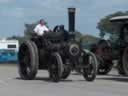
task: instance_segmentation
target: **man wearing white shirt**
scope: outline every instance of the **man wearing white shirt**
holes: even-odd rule
[[[37,27],[34,28],[34,31],[37,35],[42,36],[43,36],[44,32],[48,32],[49,30],[45,25],[45,23],[43,19],[41,19],[39,24],[35,26]]]

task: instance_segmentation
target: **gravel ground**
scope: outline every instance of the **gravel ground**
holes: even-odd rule
[[[0,66],[0,96],[128,96],[128,77],[123,77],[118,75],[116,70],[113,69],[109,75],[105,76],[97,76],[96,80],[93,82],[88,82],[84,80],[83,76],[73,72],[67,80],[64,80],[58,83],[53,83],[49,81],[47,71],[39,71],[39,72],[36,79],[34,80],[28,81],[20,80],[19,77],[18,73],[17,68],[15,65],[5,64],[1,65]]]

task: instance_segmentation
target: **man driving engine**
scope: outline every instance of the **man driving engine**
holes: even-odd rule
[[[36,28],[35,26],[34,31],[37,35],[42,36],[43,36],[44,33],[49,31],[50,30],[46,27],[45,22],[42,18],[37,26],[36,24]]]

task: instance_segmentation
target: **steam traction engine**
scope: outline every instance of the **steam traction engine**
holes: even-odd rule
[[[118,61],[118,73],[122,75],[128,75],[128,16],[120,16],[116,17],[111,18],[111,20],[110,20],[113,24],[114,25],[116,30],[115,31],[117,32],[118,36],[118,40],[116,41],[118,41],[116,45],[117,45],[119,54]]]
[[[21,78],[27,80],[31,80],[35,78],[37,73],[38,69],[47,70],[48,70],[50,79],[51,80],[55,82],[57,82],[61,80],[61,79],[65,79],[69,76],[71,71],[80,68],[82,69],[82,73],[84,77],[87,81],[92,81],[96,78],[96,74],[97,70],[96,71],[97,65],[97,61],[95,55],[91,52],[85,49],[82,49],[80,45],[75,39],[75,8],[70,8],[68,9],[69,17],[69,31],[67,31],[65,30],[63,25],[59,25],[54,28],[53,32],[48,32],[46,33],[42,36],[34,36],[29,40],[28,40],[22,44],[21,45],[19,51],[19,74]]]
[[[113,61],[112,54],[112,50],[110,42],[106,40],[100,39],[102,40],[99,40],[96,44],[92,44],[91,47],[91,51],[96,55],[98,63],[98,67],[97,72],[99,75],[104,75],[108,74],[111,70],[113,66],[113,64],[112,59]]]

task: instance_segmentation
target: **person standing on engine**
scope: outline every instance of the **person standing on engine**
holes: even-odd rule
[[[45,22],[42,18],[37,26],[36,24],[36,28],[35,26],[34,31],[37,35],[42,36],[43,36],[44,33],[49,31],[50,30],[46,27]]]

